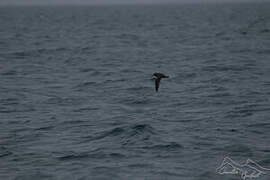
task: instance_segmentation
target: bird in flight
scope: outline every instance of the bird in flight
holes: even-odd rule
[[[156,92],[158,92],[159,84],[160,84],[160,80],[163,78],[169,78],[169,76],[167,76],[161,73],[155,73],[152,75],[156,77],[155,82],[155,88]]]

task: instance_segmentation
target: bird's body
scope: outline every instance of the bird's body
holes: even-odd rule
[[[155,82],[155,89],[157,93],[158,91],[159,85],[162,78],[169,78],[169,76],[167,76],[161,73],[155,73],[152,75],[156,77]]]

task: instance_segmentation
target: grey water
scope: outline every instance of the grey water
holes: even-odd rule
[[[72,6],[0,7],[0,180],[7,180],[65,179],[80,180],[224,180],[240,180],[240,175],[219,175],[216,170],[226,155],[242,165],[248,158],[266,168],[270,168],[270,7],[269,3],[241,4],[156,5]],[[159,92],[155,92],[152,76],[153,72],[162,72],[171,77],[161,81]],[[270,176],[269,172],[257,179],[268,180]]]

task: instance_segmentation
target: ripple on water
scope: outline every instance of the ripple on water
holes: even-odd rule
[[[157,130],[150,125],[148,124],[136,124],[138,125],[127,126],[117,127],[110,129],[112,130],[108,130],[98,133],[98,135],[93,139],[96,140],[97,140],[105,138],[109,138],[117,136],[120,136],[128,138],[138,135],[144,135],[148,134],[153,135],[157,133]]]
[[[234,144],[228,145],[224,147],[224,151],[225,151],[231,155],[231,156],[240,157],[247,157],[249,158],[253,156],[253,152],[250,146],[249,145],[245,145],[240,143],[236,144]]]
[[[160,152],[162,151],[166,152],[170,152],[174,151],[178,153],[185,148],[184,147],[184,146],[176,142],[163,142],[165,143],[153,144],[155,145],[144,146],[143,149],[155,151]]]
[[[6,148],[2,146],[0,149],[0,158],[1,158],[12,155],[13,153]]]

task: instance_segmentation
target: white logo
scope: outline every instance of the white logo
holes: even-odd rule
[[[266,174],[266,171],[270,171],[270,169],[268,169],[264,168],[256,163],[250,159],[247,159],[246,163],[241,165],[235,162],[230,158],[229,157],[225,157],[221,165],[217,168],[217,172],[222,175],[227,174],[240,175],[240,176],[242,180],[246,180],[248,178],[252,179],[253,178],[257,178],[261,176]]]

